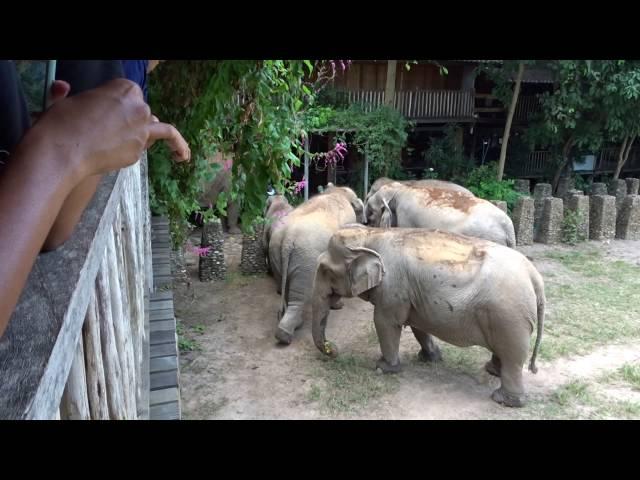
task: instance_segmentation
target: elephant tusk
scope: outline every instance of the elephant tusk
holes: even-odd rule
[[[380,254],[377,252],[371,249],[364,247],[346,247],[351,251],[361,251],[369,253],[375,256],[380,260],[383,274],[387,273],[386,272],[384,262]]]

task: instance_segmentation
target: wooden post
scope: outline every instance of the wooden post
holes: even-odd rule
[[[336,170],[335,165],[331,164],[327,166],[327,183],[332,182],[335,186],[336,182]],[[332,147],[333,140],[334,136],[332,134],[328,134],[328,144],[327,151],[331,149]]]
[[[63,394],[60,407],[60,414],[62,419],[69,420],[90,420],[90,412],[88,399],[83,342],[83,337],[80,336],[77,343],[75,356],[71,368]]]
[[[109,276],[109,261],[105,251],[100,269],[96,278],[97,306],[97,322],[100,326],[100,334],[103,357],[109,416],[113,420],[121,420],[126,419],[126,413],[123,396],[123,390],[122,371],[118,357],[113,322],[113,315],[111,306]],[[108,235],[113,234],[108,231]]]
[[[89,407],[92,419],[101,420],[109,420],[109,415],[105,377],[102,357],[102,350],[100,342],[100,328],[98,321],[96,298],[95,291],[90,300],[83,328],[83,333],[85,349],[85,362]]]
[[[498,165],[497,178],[498,182],[502,180],[505,164],[510,132],[513,119],[519,95],[524,69],[524,63],[520,62],[515,82],[514,90],[509,109],[505,126]]]
[[[385,104],[389,106],[393,106],[394,102],[395,94],[396,74],[397,66],[397,60],[388,60],[387,65],[386,79],[385,96]]]
[[[304,198],[306,202],[309,198],[309,139],[307,134],[304,140],[304,177],[306,181],[304,189]]]

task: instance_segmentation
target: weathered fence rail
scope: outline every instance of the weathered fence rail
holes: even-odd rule
[[[70,240],[58,250],[39,256],[6,331],[0,342],[0,419],[148,419],[149,403],[149,350],[146,305],[152,288],[150,230],[146,166],[146,156],[137,164],[105,177]]]

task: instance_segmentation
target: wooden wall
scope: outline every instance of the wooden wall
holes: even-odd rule
[[[431,64],[413,64],[408,72],[403,61],[399,61],[397,66],[396,81],[396,90],[458,90],[462,88],[463,78],[463,66],[459,65],[447,66],[448,75],[441,75],[438,67]],[[363,90],[385,90],[387,61],[382,61],[376,62],[354,62],[350,68],[343,74],[339,74],[335,80],[335,88],[352,91]]]

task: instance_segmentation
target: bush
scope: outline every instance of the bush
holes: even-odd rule
[[[444,130],[444,137],[432,140],[429,149],[422,153],[428,164],[435,171],[430,171],[430,178],[438,178],[450,180],[455,182],[463,179],[466,173],[473,165],[471,159],[464,154],[462,147],[456,140],[456,125],[448,125]]]
[[[578,228],[583,220],[582,216],[579,212],[572,210],[566,210],[564,216],[562,227],[562,242],[573,245],[586,240],[585,235]]]
[[[500,181],[496,180],[497,172],[497,167],[495,163],[491,163],[476,168],[471,171],[466,180],[465,185],[470,191],[480,198],[488,200],[501,200],[507,202],[508,211],[511,212],[515,205],[518,198],[521,194],[514,189],[514,180],[504,180]]]

